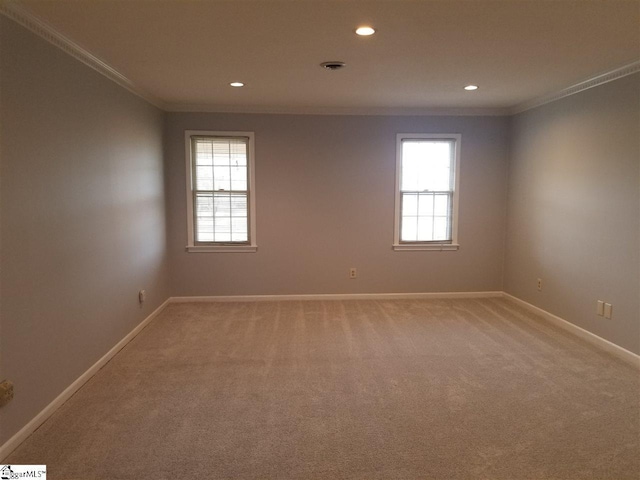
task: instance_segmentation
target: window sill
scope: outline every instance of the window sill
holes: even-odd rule
[[[393,244],[393,251],[455,251],[459,249],[459,244]]]
[[[256,253],[258,248],[257,245],[199,245],[195,246],[191,245],[192,246],[186,246],[185,250],[190,253]]]

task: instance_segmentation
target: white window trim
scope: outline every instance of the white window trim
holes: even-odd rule
[[[187,206],[187,225],[188,243],[186,247],[186,252],[201,252],[205,253],[218,252],[257,252],[256,227],[256,210],[255,169],[255,147],[254,132],[188,130],[185,133],[186,184]],[[248,149],[249,183],[248,187],[249,195],[249,232],[250,244],[225,244],[195,245],[194,224],[193,212],[194,214],[192,183],[193,176],[192,171],[191,136],[245,137],[249,137]]]
[[[394,240],[392,247],[396,251],[454,251],[459,249],[458,236],[458,220],[460,168],[461,134],[435,134],[413,133],[401,133],[396,135],[396,166],[395,199]],[[412,139],[455,140],[454,165],[454,184],[452,218],[452,241],[440,243],[434,242],[423,243],[419,242],[400,242],[400,214],[401,200],[400,191],[402,155],[402,141]]]

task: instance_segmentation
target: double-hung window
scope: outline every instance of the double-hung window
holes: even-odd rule
[[[257,250],[255,224],[254,136],[253,132],[230,132],[186,131],[185,136],[187,172],[188,240],[187,251],[218,252],[253,252]]]
[[[459,167],[461,134],[397,134],[396,170],[396,197],[394,239],[394,250],[458,250],[457,234]]]

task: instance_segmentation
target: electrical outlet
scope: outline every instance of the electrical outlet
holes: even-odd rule
[[[14,387],[12,382],[5,380],[0,385],[0,407],[4,406],[12,400],[14,396]]]
[[[611,319],[612,317],[612,304],[609,303],[605,303],[604,306],[604,317],[607,319]]]
[[[604,316],[604,302],[599,300],[597,302],[597,315],[602,316]]]
[[[146,289],[145,291],[144,289],[139,291],[138,300],[139,298],[139,303],[142,304],[145,302],[146,298]]]
[[[354,279],[357,278],[357,269],[355,268],[350,268],[349,273],[349,277],[350,279]]]
[[[537,281],[537,290],[540,291],[542,290],[542,279],[538,278]]]

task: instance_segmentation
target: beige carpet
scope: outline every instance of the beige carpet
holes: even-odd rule
[[[49,479],[367,479],[636,479],[640,478],[640,382],[638,370],[547,324],[503,299],[410,301],[335,301],[193,304],[172,304],[91,380],[9,458],[8,463],[48,464]]]

